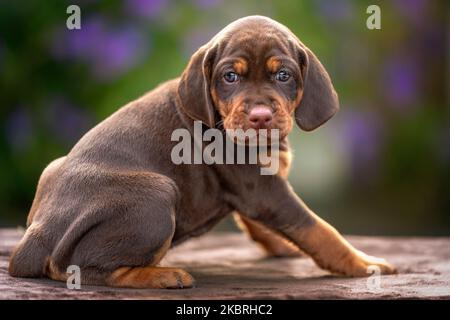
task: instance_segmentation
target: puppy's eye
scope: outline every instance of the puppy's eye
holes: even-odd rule
[[[279,71],[278,72],[275,77],[276,80],[278,81],[285,82],[289,80],[290,79],[290,75],[288,71],[283,69]]]
[[[238,74],[232,71],[231,71],[224,73],[224,78],[226,82],[231,83],[237,82],[239,79],[239,78]]]

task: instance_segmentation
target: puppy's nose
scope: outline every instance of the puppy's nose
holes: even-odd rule
[[[254,106],[250,111],[248,117],[249,123],[250,121],[250,126],[254,129],[261,129],[268,128],[270,125],[273,117],[272,112],[270,108],[265,106]]]

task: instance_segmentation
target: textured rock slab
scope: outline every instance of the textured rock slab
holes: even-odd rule
[[[176,290],[144,290],[122,289],[82,285],[81,290],[68,290],[66,284],[45,279],[19,279],[10,277],[7,273],[8,257],[23,231],[10,229],[0,229],[0,299],[325,299],[415,299],[450,299],[450,238],[393,238],[350,236],[347,237],[356,247],[370,254],[384,257],[399,267],[400,274],[380,277],[380,290],[374,289],[375,281],[364,278],[353,279],[333,276],[315,266],[310,258],[265,258],[260,248],[241,234],[210,234],[187,242],[169,252],[161,264],[186,268],[196,279],[197,287],[192,289]]]

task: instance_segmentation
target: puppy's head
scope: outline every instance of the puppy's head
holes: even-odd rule
[[[327,72],[314,54],[286,27],[268,18],[259,16],[251,16],[233,22],[215,36],[210,42],[203,46],[194,54],[182,75],[178,91],[183,110],[194,120],[199,120],[212,128],[222,121],[224,129],[279,129],[280,138],[284,138],[292,129],[292,113],[300,128],[307,131],[313,130],[331,118],[339,108],[338,99]]]

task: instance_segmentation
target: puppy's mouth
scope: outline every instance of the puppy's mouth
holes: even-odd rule
[[[227,126],[224,122],[223,129],[229,139],[231,139],[235,143],[241,145],[255,146],[258,145],[272,145],[277,144],[287,136],[288,132],[287,130],[278,128],[277,126],[272,126],[264,128],[260,128],[256,129],[249,126],[245,124],[238,124],[234,126]]]
[[[245,130],[241,129],[226,129],[225,131],[228,138],[232,140],[235,144],[242,145],[252,146],[265,145],[269,145],[273,143],[277,143],[279,140],[277,136],[272,134],[265,129],[262,129],[257,131],[253,129],[249,129]]]
[[[278,112],[273,112],[270,108],[263,106],[256,106],[248,112],[234,112],[223,119],[223,128],[229,138],[233,140],[236,144],[245,145],[270,145],[277,144],[288,135],[292,126],[292,120],[290,116],[286,117]]]

